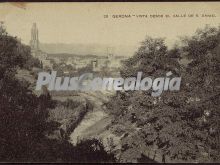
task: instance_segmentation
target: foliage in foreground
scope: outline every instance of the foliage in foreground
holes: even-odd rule
[[[74,147],[68,142],[48,139],[45,135],[54,130],[57,129],[57,123],[52,121],[48,120],[49,114],[49,108],[54,108],[54,102],[47,91],[44,91],[40,97],[36,96],[29,88],[30,84],[26,81],[21,81],[17,79],[15,75],[18,68],[22,68],[31,69],[31,67],[35,66],[35,62],[29,62],[32,58],[29,47],[24,45],[14,37],[8,35],[2,25],[0,25],[0,123],[1,121],[0,130],[0,161],[9,162],[55,162],[59,161],[86,162],[114,161],[114,157],[110,154],[106,153],[101,143],[95,140],[86,141],[81,143]],[[74,107],[75,106],[72,102],[68,102],[68,106]]]
[[[159,38],[154,39],[149,36],[144,40],[135,55],[125,62],[123,69],[121,71],[122,76],[126,77],[135,76],[139,70],[144,73],[143,77],[147,76],[164,77],[168,71],[172,71],[174,77],[178,76],[182,76],[181,90],[177,92],[164,92],[160,97],[154,98],[150,96],[151,91],[118,92],[107,106],[116,118],[112,127],[114,131],[123,134],[122,143],[122,152],[120,161],[124,162],[139,159],[144,152],[149,151],[154,151],[158,154],[169,159],[188,161],[213,162],[220,160],[220,136],[219,132],[220,128],[220,119],[219,99],[220,91],[219,87],[220,77],[219,73],[220,51],[220,29],[207,26],[203,29],[199,29],[194,36],[183,40],[181,46],[176,46],[173,50],[168,50],[163,39]],[[178,62],[181,58],[185,58],[193,60],[185,67]]]

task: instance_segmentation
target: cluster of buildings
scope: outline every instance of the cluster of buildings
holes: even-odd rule
[[[118,68],[121,66],[121,61],[126,60],[127,58],[123,56],[114,56],[114,53],[112,52],[107,51],[106,55],[101,56],[93,55],[83,55],[63,54],[48,54],[40,50],[39,43],[38,33],[38,29],[36,23],[34,23],[31,30],[31,38],[30,42],[31,52],[34,57],[39,59],[42,63],[44,67],[47,67],[52,68],[54,63],[59,64],[63,63],[67,65],[71,65],[73,68],[77,69],[85,67],[91,64],[93,71],[100,71],[104,68],[108,68],[109,70],[113,69]]]

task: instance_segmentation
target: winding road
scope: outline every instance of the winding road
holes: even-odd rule
[[[97,138],[101,140],[108,151],[109,147],[109,139],[112,138],[113,140],[114,145],[119,147],[120,149],[119,141],[120,143],[120,138],[111,133],[108,129],[107,131],[107,126],[111,124],[112,117],[107,114],[105,110],[105,106],[103,106],[103,103],[109,100],[109,97],[115,93],[109,92],[103,92],[100,91],[96,92],[84,92],[80,94],[83,97],[89,100],[93,105],[93,110],[88,112],[84,117],[83,119],[73,132],[71,133],[70,138],[70,142],[74,145],[76,145],[78,141],[85,139]]]

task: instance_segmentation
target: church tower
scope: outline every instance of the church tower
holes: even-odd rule
[[[35,52],[39,50],[39,42],[38,35],[38,31],[36,23],[34,23],[31,30],[31,38],[30,42],[31,50]]]
[[[114,57],[114,48],[112,47],[108,47],[107,50],[107,56],[109,60],[112,60]]]

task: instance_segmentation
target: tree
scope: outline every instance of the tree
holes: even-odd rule
[[[177,92],[164,92],[159,98],[154,98],[149,95],[150,91],[138,92],[139,91],[125,92],[118,92],[118,95],[113,98],[108,107],[116,116],[115,122],[115,127],[123,125],[129,127],[124,129],[124,136],[122,140],[125,144],[126,149],[122,151],[122,155],[132,153],[127,151],[131,151],[136,152],[136,158],[140,158],[140,155],[146,151],[146,148],[156,149],[158,154],[167,156],[171,159],[188,160],[192,161],[197,160],[210,162],[219,160],[219,132],[216,130],[219,130],[219,110],[218,106],[219,102],[219,49],[219,29],[207,27],[204,29],[198,30],[194,36],[184,41],[183,47],[174,47],[176,48],[168,51],[162,39],[153,39],[148,37],[141,45],[139,49],[135,55],[124,63],[124,67],[121,72],[122,76],[126,77],[135,76],[139,70],[146,76],[152,75],[156,77],[163,76],[167,71],[171,71],[176,76],[182,76],[181,90]],[[188,58],[193,59],[187,68],[181,68],[177,59],[181,57],[181,53],[187,54]],[[209,157],[205,160],[203,155],[208,153]],[[139,146],[146,146],[142,148]]]
[[[34,67],[41,68],[43,68],[43,66],[42,62],[38,59],[31,56],[28,60],[26,64],[25,63],[24,68],[30,70]]]
[[[17,68],[23,68],[31,57],[29,47],[24,45],[14,37],[10,36],[4,31],[4,27],[0,26],[1,31],[0,38],[0,97],[0,119],[1,123],[0,130],[0,142],[1,146],[0,153],[0,160],[5,161],[12,161],[17,160],[21,161],[25,160],[29,160],[40,155],[42,151],[38,150],[41,143],[45,137],[45,131],[49,130],[53,124],[47,121],[48,113],[47,108],[50,106],[47,103],[46,106],[41,106],[43,101],[49,102],[51,98],[43,99],[39,98],[35,95],[28,88],[30,84],[28,82],[24,81],[17,80],[15,76]]]
[[[220,91],[219,87],[220,79],[219,68],[220,56],[219,52],[220,38],[220,28],[211,27],[207,25],[204,29],[199,29],[196,33],[191,39],[187,40],[188,45],[182,48],[187,52],[189,58],[193,59],[193,60],[186,69],[186,74],[189,83],[186,89],[190,90],[190,98],[198,98],[199,102],[191,102],[192,106],[195,111],[200,112],[199,116],[192,118],[196,120],[195,126],[199,126],[200,129],[195,130],[199,137],[203,139],[203,146],[204,150],[208,153],[209,159],[213,161],[219,160],[219,156],[220,150],[219,148],[220,144],[220,135],[218,130],[220,129],[220,124],[218,119],[220,113],[218,108],[219,104],[219,99]]]
[[[116,122],[125,125],[129,125],[129,131],[124,130],[124,133],[129,135],[125,137],[124,136],[123,140],[127,149],[124,150],[124,154],[135,153],[136,156],[132,155],[133,159],[140,159],[147,146],[152,145],[157,142],[158,135],[157,130],[153,130],[152,135],[149,135],[149,123],[156,121],[153,117],[150,122],[147,120],[154,112],[157,105],[161,100],[161,97],[166,97],[164,93],[160,98],[155,98],[151,97],[151,90],[148,91],[138,91],[118,92],[117,96],[115,96],[109,104],[109,108],[116,114]],[[151,76],[152,78],[164,76],[167,72],[172,71],[173,75],[178,76],[180,75],[180,67],[178,63],[177,58],[170,58],[171,54],[164,43],[164,39],[158,38],[154,39],[150,37],[148,37],[142,42],[140,47],[133,57],[124,62],[123,69],[120,71],[123,78],[136,76],[137,72],[142,71],[143,73],[143,77],[147,77]],[[137,132],[137,127],[142,129]],[[131,158],[131,154],[127,156]],[[143,145],[143,148],[138,147]],[[147,136],[148,140],[145,140]]]
[[[8,36],[2,24],[0,27],[0,106],[0,123],[1,121],[0,130],[0,161],[9,162],[53,162],[60,161],[87,162],[114,161],[114,156],[106,152],[102,144],[96,140],[81,142],[75,147],[66,140],[61,140],[63,141],[49,139],[45,136],[57,128],[59,124],[55,122],[48,120],[49,108],[54,108],[55,102],[51,98],[47,88],[43,88],[42,94],[38,97],[28,88],[30,84],[26,81],[18,80],[15,76],[17,68],[24,68],[32,57],[31,56],[29,47],[24,45],[14,37]],[[67,101],[66,106],[74,107],[75,103],[71,101]]]

